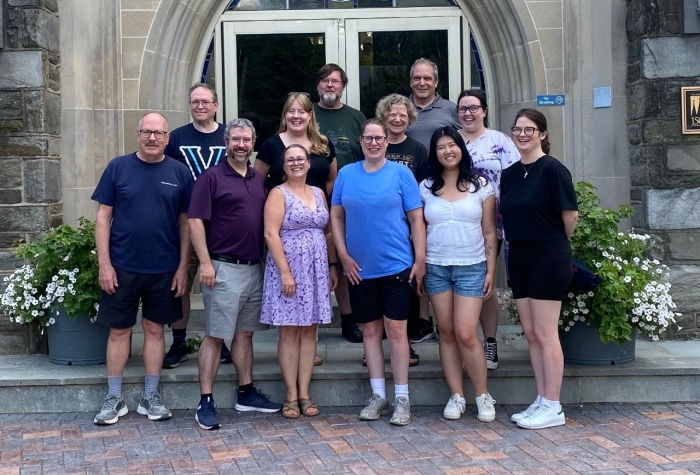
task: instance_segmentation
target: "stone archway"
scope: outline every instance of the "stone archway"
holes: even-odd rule
[[[208,43],[215,23],[228,4],[227,0],[180,0],[172,2],[162,2],[153,20],[142,59],[138,103],[141,110],[150,109],[183,113],[182,122],[186,121],[183,94],[195,77],[201,62],[201,44]],[[491,102],[500,105],[504,115],[510,116],[511,109],[520,107],[535,100],[536,90],[545,91],[547,87],[545,67],[537,32],[524,0],[458,0],[461,9],[465,12],[477,35],[486,63],[492,96]]]

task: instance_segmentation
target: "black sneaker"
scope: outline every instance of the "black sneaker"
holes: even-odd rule
[[[245,397],[242,396],[241,392],[238,392],[237,402],[235,405],[235,410],[243,412],[254,412],[272,413],[279,412],[283,405],[270,401],[270,400],[268,395],[264,394],[257,388],[253,388],[249,395]]]
[[[348,318],[341,321],[342,335],[348,342],[353,343],[363,343],[363,336],[358,324]]]
[[[486,358],[487,369],[494,370],[498,368],[499,362],[498,364],[497,342],[495,338],[490,337],[486,338],[483,345]]]
[[[428,339],[435,338],[435,334],[432,319],[428,320],[420,318],[420,329],[419,334],[415,337],[410,339],[411,343],[418,343]]]
[[[208,397],[205,399],[200,401],[195,417],[199,427],[205,430],[218,430],[221,426],[219,422],[215,404],[212,397]]]
[[[162,367],[165,369],[171,369],[176,368],[182,363],[188,361],[188,351],[187,344],[181,344],[174,341],[164,358]]]
[[[222,342],[221,352],[220,357],[220,363],[223,364],[228,364],[232,363],[232,357],[231,352],[228,348],[224,342]]]

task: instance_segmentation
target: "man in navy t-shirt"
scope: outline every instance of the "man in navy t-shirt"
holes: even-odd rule
[[[225,125],[216,122],[215,118],[218,107],[218,97],[215,89],[208,84],[196,83],[189,90],[189,109],[193,122],[173,130],[164,154],[174,158],[187,166],[195,181],[205,170],[226,160],[226,148],[224,140]],[[163,368],[175,368],[188,359],[186,340],[186,331],[190,314],[190,294],[199,264],[196,253],[191,251],[188,272],[188,290],[182,297],[183,311],[183,318],[172,324],[173,342],[163,361]],[[221,352],[221,363],[231,363],[231,354],[224,343]]]
[[[129,354],[132,330],[136,322],[138,309],[141,302],[144,342],[145,388],[136,411],[152,420],[163,420],[172,417],[157,391],[164,352],[164,326],[182,318],[181,296],[187,291],[187,268],[190,243],[187,215],[193,184],[192,177],[185,166],[163,154],[168,138],[168,123],[160,113],[148,113],[140,120],[138,130],[139,152],[114,158],[107,166],[92,196],[99,203],[96,224],[96,241],[101,292],[97,321],[110,328],[107,355],[108,393],[101,410],[94,418],[94,423],[100,425],[114,424],[129,411],[122,397],[122,376]]]

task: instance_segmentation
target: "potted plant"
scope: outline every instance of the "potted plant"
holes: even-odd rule
[[[41,334],[47,328],[50,361],[55,364],[74,365],[99,364],[105,362],[106,344],[109,331],[101,325],[93,325],[97,314],[100,291],[98,277],[98,267],[95,243],[95,224],[81,217],[78,228],[62,225],[33,242],[20,244],[15,254],[25,260],[26,264],[4,279],[6,287],[0,298],[0,310],[10,317],[12,322],[39,326]]]
[[[668,268],[657,260],[650,258],[649,252],[653,243],[649,235],[618,231],[619,222],[632,216],[632,206],[624,205],[615,210],[603,210],[592,184],[584,181],[575,183],[579,212],[579,220],[571,241],[574,258],[581,261],[600,277],[601,283],[591,291],[580,291],[572,288],[562,303],[561,317],[559,322],[562,345],[566,362],[576,364],[619,364],[634,360],[634,343],[637,332],[656,342],[680,314],[674,312],[676,307],[670,294],[671,285],[668,281]],[[513,316],[517,316],[511,294],[506,292],[501,295],[501,301]]]

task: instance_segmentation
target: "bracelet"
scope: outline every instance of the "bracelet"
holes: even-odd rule
[[[334,267],[339,267],[339,263],[337,262],[331,262],[333,263],[329,263],[329,268]]]

